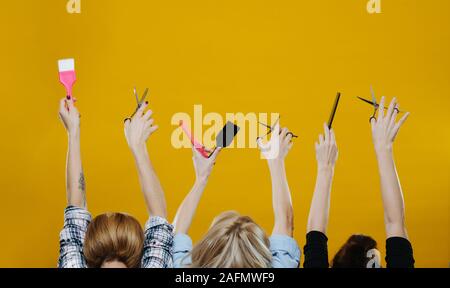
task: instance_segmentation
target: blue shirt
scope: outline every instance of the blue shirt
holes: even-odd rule
[[[269,248],[272,254],[271,266],[274,268],[298,268],[300,261],[300,250],[295,240],[291,237],[284,235],[272,235],[269,239],[270,244]],[[193,246],[191,238],[185,234],[179,233],[175,235],[173,242],[173,262],[174,268],[181,268],[190,265],[192,262],[190,254]]]

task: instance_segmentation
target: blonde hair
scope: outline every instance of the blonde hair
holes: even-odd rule
[[[238,212],[230,211],[221,214],[215,218],[208,232],[198,244],[193,249],[191,254],[192,260],[191,267],[214,268],[266,268],[270,267],[272,255],[269,249],[269,241],[263,229],[256,224],[249,216],[241,216]]]
[[[129,215],[120,213],[108,213],[99,215],[92,220],[88,227],[85,238],[83,251],[88,267],[95,268],[101,267],[103,263],[111,261],[118,261],[123,263],[127,268],[139,268],[141,261],[143,248],[144,236],[142,228],[139,222],[133,217]]]

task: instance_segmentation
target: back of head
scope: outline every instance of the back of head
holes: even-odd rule
[[[333,259],[332,264],[332,268],[367,268],[368,261],[372,259],[368,256],[368,252],[373,249],[377,249],[377,245],[376,241],[372,238],[368,236],[362,235],[352,235],[336,254]]]
[[[127,268],[136,268],[140,266],[142,256],[144,236],[142,228],[139,222],[132,216],[120,213],[108,213],[99,215],[92,220],[88,227],[85,238],[84,246],[83,250],[88,267],[97,268],[104,266],[108,263],[115,263],[119,262],[124,264]]]
[[[271,253],[269,249],[269,241],[263,229],[256,224],[249,216],[242,216],[236,212],[230,211],[221,214],[215,218],[209,230],[202,240],[192,249],[192,267],[223,268],[265,268],[270,267],[271,257]]]

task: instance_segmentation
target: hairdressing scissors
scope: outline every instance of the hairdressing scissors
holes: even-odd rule
[[[280,117],[278,117],[273,126],[270,126],[261,122],[258,121],[259,124],[265,127],[269,130],[266,134],[262,136],[258,136],[256,140],[258,141],[261,138],[263,138],[267,136],[272,133],[276,126],[277,126],[280,119]],[[291,132],[289,132],[285,135],[291,135],[292,138],[297,138],[299,137]],[[280,132],[281,134],[281,131]]]
[[[125,119],[125,121],[128,120],[130,120],[137,112],[144,102],[147,96],[149,90],[147,87],[144,92],[144,93],[140,99],[140,101],[137,92],[136,87],[133,88],[133,93],[135,97],[137,105],[136,109],[135,110],[132,114],[132,115]]]
[[[374,108],[373,114],[372,115],[369,120],[370,123],[372,120],[373,119],[377,120],[376,115],[377,112],[379,108],[379,104],[377,102],[372,86],[369,88],[371,89],[372,101],[357,96],[357,98],[367,103],[372,105]],[[393,108],[398,112],[396,113],[400,113],[403,111],[400,111],[397,107]],[[388,109],[388,107],[384,107],[384,109]]]

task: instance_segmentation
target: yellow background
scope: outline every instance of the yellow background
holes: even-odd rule
[[[237,1],[128,1],[82,0],[82,14],[70,15],[65,11],[66,0],[2,1],[0,24],[1,134],[0,148],[1,154],[0,267],[55,267],[58,255],[58,235],[63,223],[63,211],[66,204],[64,175],[66,147],[66,134],[57,117],[58,100],[66,94],[58,82],[56,61],[60,58],[75,57],[78,80],[74,90],[82,116],[82,152],[87,184],[89,210],[95,215],[108,211],[127,211],[144,223],[147,216],[133,161],[123,136],[122,120],[134,109],[132,85],[151,88],[150,102],[160,129],[149,142],[151,156],[166,192],[170,219],[174,216],[177,207],[194,182],[190,150],[176,150],[170,145],[171,117],[176,112],[193,113],[193,104],[203,104],[203,112],[280,112],[284,123],[300,136],[287,160],[287,170],[295,208],[296,225],[295,236],[300,246],[304,246],[306,221],[315,180],[316,169],[313,144],[329,114],[336,92],[341,91],[343,95],[335,121],[335,126],[340,153],[334,181],[329,229],[329,245],[330,259],[351,233],[366,233],[376,238],[383,256],[385,236],[379,182],[368,121],[372,108],[354,99],[357,95],[369,97],[369,86],[374,85],[376,95],[397,96],[402,108],[412,113],[395,144],[395,155],[405,197],[407,224],[418,267],[449,267],[449,109],[450,105],[449,62],[449,22],[450,0],[382,0],[383,14],[371,15],[366,12],[366,0],[265,1],[261,0]],[[205,232],[214,216],[225,210],[234,209],[251,216],[270,233],[273,222],[268,168],[255,149],[229,149],[220,156],[192,226],[191,235],[195,241]]]

